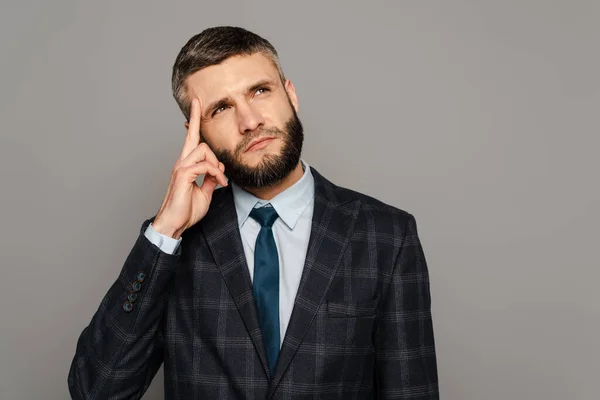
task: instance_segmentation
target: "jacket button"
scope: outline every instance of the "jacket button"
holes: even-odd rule
[[[141,271],[139,273],[138,271],[137,277],[137,281],[141,283],[142,282],[144,281],[145,277],[145,273]]]
[[[123,304],[123,310],[126,312],[131,312],[133,308],[133,306],[131,302],[127,301]]]
[[[138,281],[134,281],[132,285],[132,288],[134,292],[139,292],[141,289],[142,284]]]
[[[135,302],[138,296],[139,295],[135,292],[131,292],[133,293],[129,293],[128,297],[128,301],[132,303]]]

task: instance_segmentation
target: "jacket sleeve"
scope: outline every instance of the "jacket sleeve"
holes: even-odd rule
[[[422,247],[417,233],[416,220],[409,213],[404,229],[404,235],[397,257],[390,274],[386,274],[379,311],[377,316],[375,336],[376,359],[375,378],[378,399],[439,399],[436,357],[430,303],[430,289],[428,271]]]
[[[72,361],[68,377],[69,391],[73,399],[139,399],[147,389],[163,361],[162,319],[170,283],[177,267],[181,251],[180,246],[174,254],[164,253],[143,234],[154,217],[143,223],[140,233],[117,278],[106,294],[88,326],[82,332],[77,343],[75,355]]]

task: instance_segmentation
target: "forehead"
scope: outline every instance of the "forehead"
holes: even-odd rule
[[[243,92],[250,86],[258,81],[265,79],[270,79],[277,83],[280,80],[278,70],[270,59],[262,53],[255,53],[251,55],[239,55],[228,58],[218,65],[213,65],[202,69],[189,76],[186,80],[186,84],[189,96],[199,98],[203,106],[218,97],[223,97]]]

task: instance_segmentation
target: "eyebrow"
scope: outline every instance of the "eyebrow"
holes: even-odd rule
[[[221,107],[227,106],[233,104],[233,101],[231,97],[225,97],[210,103],[206,110],[202,118],[210,119],[214,111]],[[266,78],[259,81],[253,84],[246,89],[245,94],[253,93],[260,88],[266,86],[274,87],[277,84],[271,79]]]

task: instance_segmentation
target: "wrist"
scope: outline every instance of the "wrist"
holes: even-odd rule
[[[174,239],[178,240],[181,236],[182,231],[178,229],[173,228],[163,225],[160,221],[154,220],[156,221],[152,222],[152,226],[156,232],[157,232],[163,235],[168,236]]]

